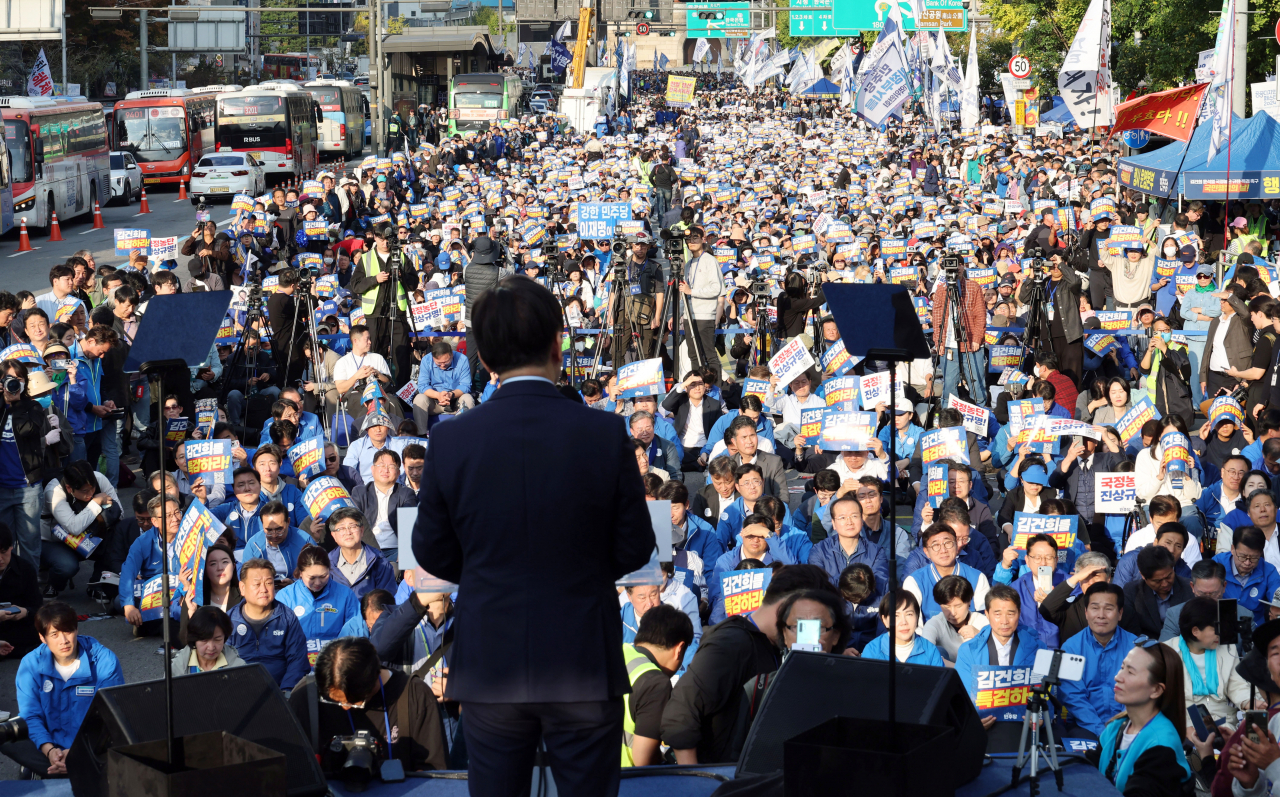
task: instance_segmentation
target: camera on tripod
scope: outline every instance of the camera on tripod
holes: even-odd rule
[[[613,255],[618,256],[626,255],[628,244],[625,234],[619,229],[615,228],[614,236],[611,248]]]
[[[951,283],[957,282],[962,262],[961,257],[948,249],[941,257],[939,263],[939,267],[946,282]]]
[[[1049,263],[1043,250],[1038,247],[1026,250],[1025,256],[1030,259],[1029,267],[1033,281],[1040,282],[1044,281],[1047,277],[1047,273],[1049,269]]]
[[[388,245],[387,268],[393,272],[398,272],[401,266],[401,247],[396,226],[389,220],[376,229],[376,234],[384,239]]]

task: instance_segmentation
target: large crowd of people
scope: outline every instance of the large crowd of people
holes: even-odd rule
[[[100,263],[87,251],[50,267],[47,293],[1,293],[0,658],[20,658],[16,693],[31,739],[0,747],[28,775],[57,778],[94,691],[124,682],[115,653],[83,633],[67,598],[84,591],[142,636],[170,634],[175,675],[260,663],[325,735],[368,729],[408,769],[466,768],[465,713],[449,690],[454,677],[473,700],[479,680],[450,663],[457,614],[469,596],[401,567],[402,511],[443,506],[445,485],[472,503],[519,483],[506,467],[537,467],[529,451],[447,480],[430,437],[504,394],[468,323],[477,302],[528,277],[553,297],[564,322],[559,394],[618,419],[598,449],[607,458],[619,437],[646,499],[670,502],[672,544],[653,583],[619,587],[616,601],[630,690],[618,745],[624,766],[733,762],[761,690],[797,641],[830,653],[957,669],[995,748],[1016,749],[1021,722],[992,702],[992,678],[1029,670],[1041,649],[1083,656],[1083,676],[1058,687],[1060,737],[1090,741],[1101,771],[1125,794],[1174,794],[1195,775],[1216,794],[1261,795],[1280,782],[1280,719],[1246,722],[1280,702],[1280,396],[1275,394],[1280,276],[1268,260],[1280,218],[1275,200],[1201,204],[1151,198],[1118,182],[1119,142],[1091,130],[934,129],[918,105],[877,130],[831,99],[804,100],[705,74],[690,108],[666,107],[664,72],[640,72],[631,104],[593,131],[571,131],[561,116],[532,116],[450,137],[401,134],[391,155],[320,173],[317,186],[273,188],[226,227],[198,224],[176,261]],[[233,300],[207,358],[156,383],[122,369],[148,314],[175,295],[231,289]],[[865,359],[843,351],[857,318],[832,317],[825,294],[835,284],[895,284],[909,291],[932,356],[898,364]],[[203,561],[184,564],[174,540],[199,516],[212,523]],[[596,464],[562,475],[555,499],[590,505]],[[193,471],[192,442],[229,441],[226,472]],[[624,208],[605,235],[581,237],[579,215],[595,202]],[[573,568],[573,539],[546,539],[525,561]],[[760,601],[744,605],[732,575],[768,572]],[[1222,640],[1222,607],[1233,606],[1246,633]],[[833,413],[863,413],[843,438]],[[797,341],[807,365],[773,358]],[[168,557],[172,596],[154,591]],[[323,747],[325,770],[340,768],[343,754]],[[656,379],[634,379],[644,362],[661,366]],[[308,484],[333,485],[318,502]]]

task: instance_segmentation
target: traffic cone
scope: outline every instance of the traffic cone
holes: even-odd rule
[[[105,225],[103,221],[98,200],[95,199],[93,215],[93,224],[92,229],[105,229]]]
[[[188,199],[185,180],[180,180],[180,187],[178,197],[178,201],[184,200]]]
[[[145,188],[142,190],[139,214],[143,214],[150,213],[149,205]]]
[[[55,211],[52,215],[52,217],[49,242],[60,242],[64,240],[60,231],[60,227],[56,213]]]
[[[30,243],[25,216],[21,220],[19,242],[17,252],[23,252],[34,251]]]

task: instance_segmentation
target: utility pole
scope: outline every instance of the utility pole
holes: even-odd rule
[[[306,0],[306,8],[308,9],[305,15],[306,35],[306,49],[307,57],[306,62],[307,76],[310,80],[310,55],[311,51],[310,40],[310,28],[309,5],[309,0]]]
[[[370,58],[370,75],[372,142],[375,155],[382,151],[383,137],[383,128],[381,108],[381,99],[382,87],[381,83],[380,24],[380,0],[369,0],[370,12],[367,41]]]
[[[1242,117],[1246,116],[1245,104],[1246,90],[1248,84],[1246,66],[1246,50],[1249,34],[1249,21],[1250,15],[1249,0],[1237,0],[1237,6],[1233,39],[1234,44],[1231,83],[1231,110]]]
[[[147,90],[149,85],[148,46],[147,9],[140,9],[140,30],[139,35],[140,69],[141,79],[140,90]]]
[[[61,67],[63,91],[64,95],[69,94],[68,90],[67,75],[67,52],[66,29],[66,22],[68,15],[64,13],[62,16],[61,27],[61,50],[62,60]]]

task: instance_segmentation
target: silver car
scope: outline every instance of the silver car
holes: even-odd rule
[[[110,153],[111,183],[111,199],[123,198],[125,206],[131,204],[135,198],[140,197],[143,187],[143,180],[141,171],[133,155],[128,152],[115,151]]]

